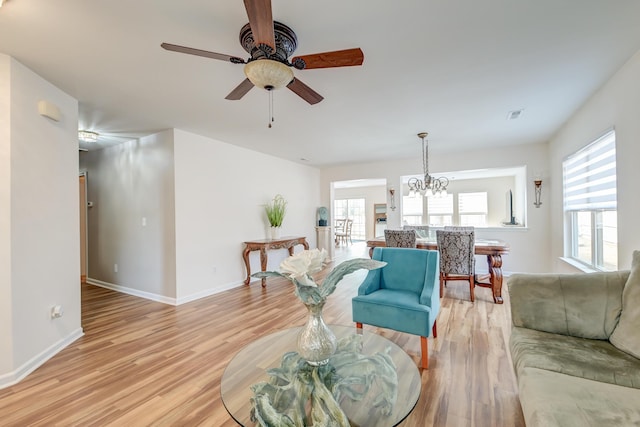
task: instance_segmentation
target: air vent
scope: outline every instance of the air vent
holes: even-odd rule
[[[507,116],[507,119],[510,120],[514,120],[520,118],[524,111],[525,110],[522,109],[518,110],[514,110],[509,112]]]

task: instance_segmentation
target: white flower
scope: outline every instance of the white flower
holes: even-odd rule
[[[280,264],[280,270],[282,274],[307,286],[317,287],[317,285],[308,277],[322,270],[327,254],[325,250],[311,249],[313,250],[305,250],[287,258]]]

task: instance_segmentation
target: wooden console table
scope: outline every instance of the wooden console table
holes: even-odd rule
[[[283,237],[278,239],[270,239],[250,241],[244,242],[245,247],[242,254],[247,272],[247,276],[244,282],[245,285],[249,285],[251,277],[251,271],[249,257],[249,253],[252,251],[260,251],[260,255],[261,271],[266,271],[268,258],[267,251],[271,249],[288,249],[290,255],[293,255],[293,248],[297,245],[302,245],[306,251],[309,249],[309,245],[305,237]],[[266,287],[266,278],[262,278],[261,281],[262,287]]]

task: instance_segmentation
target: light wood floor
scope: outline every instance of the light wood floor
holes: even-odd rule
[[[292,285],[284,280],[270,279],[266,290],[255,283],[176,307],[149,301],[89,285],[82,285],[82,323],[85,335],[16,385],[0,391],[0,426],[234,426],[220,399],[220,380],[226,364],[245,345],[255,338],[276,330],[304,323],[306,310],[292,293]],[[401,426],[524,426],[515,380],[507,348],[510,324],[506,286],[503,291],[505,305],[493,305],[489,289],[477,288],[475,304],[469,303],[468,288],[464,282],[451,282],[447,288],[438,320],[438,339],[429,339],[430,369],[422,372],[422,392],[416,408]],[[351,297],[356,294],[359,272],[340,286],[325,305],[324,317],[328,323],[351,325]],[[420,340],[415,336],[368,327],[400,345],[419,364]],[[366,256],[365,247],[361,244],[336,251],[338,261],[352,256]]]

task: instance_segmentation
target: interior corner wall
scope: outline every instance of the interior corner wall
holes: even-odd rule
[[[2,350],[0,354],[0,387],[16,381],[38,366],[70,342],[82,334],[80,303],[80,245],[77,172],[78,152],[77,130],[78,122],[78,102],[12,58],[0,54],[0,98],[0,131],[2,135],[0,153],[0,233],[1,295]],[[37,105],[40,100],[46,100],[57,106],[61,112],[61,120],[57,122],[39,115]],[[51,319],[51,308],[59,303],[64,309],[63,318]],[[7,336],[6,324],[11,326],[9,342],[5,347]],[[10,308],[6,311],[6,299],[10,300]],[[8,311],[12,319],[5,322]],[[9,110],[7,114],[7,95]]]
[[[316,247],[316,211],[320,204],[319,170],[275,157],[176,129],[175,134],[176,254],[177,290],[179,303],[216,293],[242,284],[246,274],[241,254],[244,241],[268,238],[268,224],[263,206],[277,194],[282,194],[288,202],[287,211],[282,228],[282,236],[306,236],[311,248]],[[269,269],[277,269],[280,261],[288,255],[285,249],[269,251]],[[260,270],[258,252],[252,252],[250,258],[253,272]],[[296,251],[303,249],[297,245]]]
[[[171,304],[175,304],[176,292],[175,263],[175,212],[173,130],[167,130],[159,133],[98,150],[94,150],[81,154],[80,168],[87,171],[87,198],[94,206],[88,209],[88,266],[87,281],[124,292]]]
[[[506,273],[521,272],[537,273],[550,271],[551,258],[549,254],[550,228],[549,221],[549,205],[546,201],[549,182],[547,181],[549,150],[546,141],[536,144],[526,144],[503,147],[499,149],[448,152],[436,151],[430,153],[431,173],[440,173],[489,168],[509,168],[523,165],[527,167],[526,188],[527,211],[525,228],[493,227],[487,230],[479,229],[477,235],[483,238],[501,239],[509,243],[511,249],[508,255],[503,256],[503,268]],[[420,157],[415,158],[365,163],[355,163],[321,168],[321,203],[330,207],[332,182],[362,179],[376,179],[385,178],[388,186],[402,188],[402,177],[408,175],[420,175],[422,168]],[[544,174],[543,195],[543,204],[539,209],[533,208],[533,174],[540,172]],[[392,228],[401,226],[401,208],[388,212],[387,227]],[[396,205],[401,204],[401,199],[396,192]],[[387,193],[387,206],[391,202]]]
[[[615,128],[616,138],[617,194],[618,269],[629,269],[631,265],[632,251],[640,249],[640,222],[637,217],[640,210],[640,201],[637,188],[640,181],[640,169],[637,164],[640,157],[640,87],[640,50],[635,55],[628,60],[568,121],[550,142],[550,160],[553,185],[552,198],[552,216],[558,220],[552,222],[551,245],[556,270],[567,271],[567,264],[559,260],[564,254],[563,204],[562,197],[562,162],[565,157],[577,151],[600,136],[608,129]]]
[[[0,54],[0,349],[0,378],[5,374],[13,370],[12,310],[11,267],[11,230],[10,213],[11,209],[10,200],[11,189],[10,184],[11,167],[10,120],[10,57]]]

